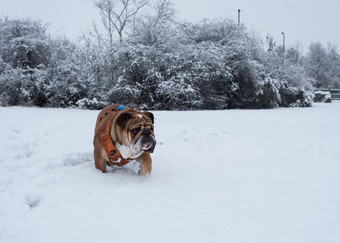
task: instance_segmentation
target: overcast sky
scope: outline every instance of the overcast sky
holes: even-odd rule
[[[297,41],[301,42],[306,49],[311,42],[319,41],[324,44],[330,42],[337,45],[340,50],[340,0],[239,0],[173,0],[177,14],[177,19],[192,21],[196,21],[206,18],[210,18],[227,17],[237,21],[237,10],[241,8],[241,22],[246,25],[249,29],[254,29],[264,37],[270,33],[278,43],[282,44],[282,36],[281,32],[285,32],[287,45],[294,45]],[[41,20],[50,24],[49,30],[53,34],[63,34],[67,37],[74,39],[91,27],[93,21],[100,22],[98,11],[93,5],[92,0],[0,0],[0,12],[11,18],[22,17],[28,17]]]

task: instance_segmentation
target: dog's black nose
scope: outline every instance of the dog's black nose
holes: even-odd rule
[[[149,129],[145,129],[142,134],[145,135],[149,135],[150,134],[150,130]]]

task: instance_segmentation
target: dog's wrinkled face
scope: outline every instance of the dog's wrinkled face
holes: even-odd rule
[[[153,153],[156,143],[154,131],[154,117],[152,113],[148,112],[141,112],[130,109],[122,112],[118,117],[116,123],[116,133],[121,139],[121,141],[118,141],[117,148],[121,153],[124,158],[136,158],[140,156],[143,152],[148,152]]]

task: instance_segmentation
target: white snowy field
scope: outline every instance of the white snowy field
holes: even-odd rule
[[[329,104],[316,104],[311,108],[283,108],[271,110],[241,110],[174,112],[166,111],[154,112],[157,144],[153,158],[153,171],[150,177],[140,177],[134,173],[134,167],[112,170],[106,175],[95,169],[92,154],[93,131],[98,111],[67,109],[48,109],[13,107],[0,108],[0,242],[45,242],[195,242],[308,243],[319,242],[340,243],[340,101]]]

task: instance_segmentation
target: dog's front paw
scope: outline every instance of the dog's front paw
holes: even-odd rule
[[[151,168],[147,168],[146,166],[141,166],[139,171],[138,172],[139,175],[144,176],[149,176],[151,173]]]

